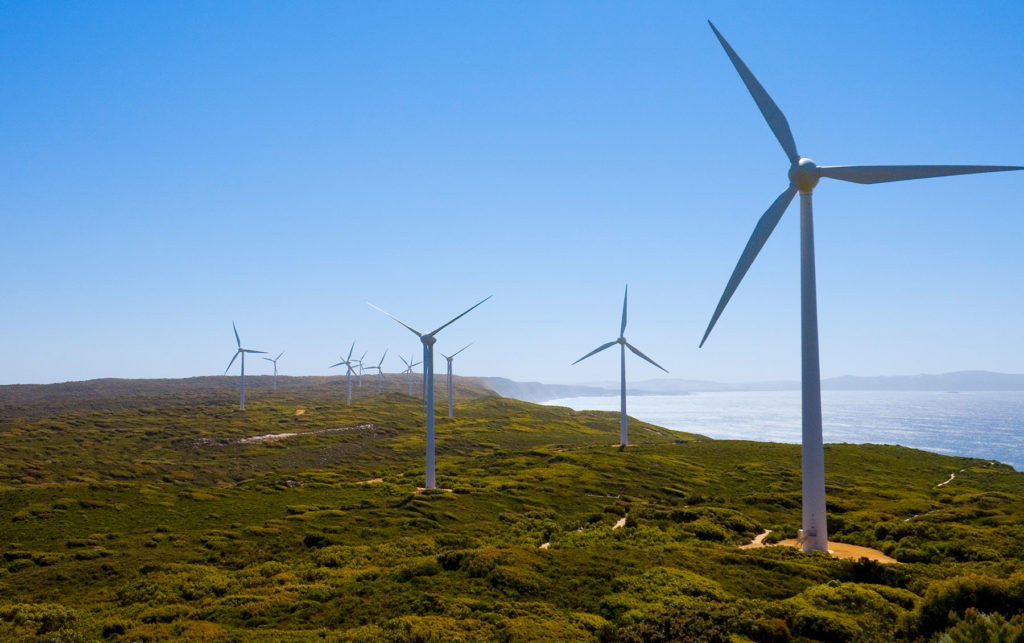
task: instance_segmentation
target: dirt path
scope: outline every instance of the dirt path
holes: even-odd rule
[[[771,530],[766,530],[761,533],[755,536],[753,540],[749,543],[740,546],[741,549],[758,548],[766,546],[764,543],[764,539],[771,533]]]
[[[837,542],[828,541],[829,554],[834,558],[859,560],[861,558],[866,558],[870,560],[882,563],[898,563],[899,561],[886,555],[880,551],[869,548]],[[800,544],[797,539],[786,539],[778,542],[778,546],[786,546],[796,548],[800,548]]]
[[[882,563],[897,563],[899,562],[880,551],[869,548],[832,541],[828,541],[829,555],[835,558],[857,560],[864,558]],[[764,543],[764,540],[772,530],[766,530],[759,534],[749,543],[740,545],[740,549],[748,549],[775,546],[784,546],[796,548],[801,548],[797,539],[784,539],[773,545]]]
[[[956,473],[959,473],[967,470],[964,468],[957,472],[951,473],[949,478],[942,482],[935,485],[936,488],[941,487],[953,481],[955,477]]]
[[[357,426],[347,427],[331,428],[312,431],[300,432],[289,432],[274,434],[268,434],[248,437],[237,440],[238,444],[249,444],[280,440],[292,437],[334,433],[367,430],[371,430],[375,429],[375,425],[371,424],[362,424]]]

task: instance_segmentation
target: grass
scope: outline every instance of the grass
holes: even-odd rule
[[[800,446],[709,439],[630,421],[631,448],[617,450],[618,415],[530,404],[487,394],[477,382],[459,378],[457,418],[437,418],[437,483],[453,493],[414,493],[423,482],[424,414],[419,399],[405,396],[405,378],[393,376],[382,396],[368,380],[350,408],[344,404],[343,378],[284,378],[277,394],[258,384],[248,387],[247,412],[235,410],[235,393],[222,378],[133,385],[123,380],[91,385],[87,399],[62,389],[2,387],[0,402],[0,639],[68,641],[683,640],[919,640],[956,628],[1011,627],[1024,602],[1023,548],[1024,475],[996,463],[879,445],[827,445],[826,454],[831,539],[880,549],[904,564],[840,561],[783,548],[737,549],[765,528],[776,538],[793,537],[800,522]],[[243,438],[282,433],[298,436],[247,444]],[[446,406],[446,391],[440,386],[437,409]],[[626,527],[611,529],[625,515]]]

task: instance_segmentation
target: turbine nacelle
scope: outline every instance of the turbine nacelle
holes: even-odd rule
[[[423,344],[429,346],[433,346],[436,342],[436,338],[432,335],[422,335],[421,340]]]
[[[821,176],[820,170],[816,163],[807,158],[801,158],[790,167],[788,174],[791,184],[795,186],[802,193],[810,193],[817,184]]]

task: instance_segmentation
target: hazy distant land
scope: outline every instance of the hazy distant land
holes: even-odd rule
[[[822,389],[839,390],[993,391],[1024,391],[1024,374],[1008,374],[985,371],[959,371],[935,375],[889,376],[844,376],[822,379]],[[656,379],[627,383],[628,395],[683,395],[700,392],[800,390],[799,381],[782,380],[741,383],[725,383],[703,380],[673,379]],[[519,382],[497,377],[489,377],[485,380],[495,391],[504,396],[534,402],[542,402],[559,398],[611,395],[619,396],[619,384],[614,382],[580,385],[546,384],[535,382]]]

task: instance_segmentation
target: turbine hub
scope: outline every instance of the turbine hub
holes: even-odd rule
[[[810,193],[817,184],[820,178],[820,173],[817,166],[812,160],[805,158],[801,158],[790,167],[788,174],[791,183],[797,187],[800,192],[805,193]]]
[[[425,335],[421,337],[422,343],[428,346],[433,346],[436,342],[436,338],[431,335]]]
[[[616,340],[616,343],[623,345],[626,343],[626,339],[623,337],[621,337]]]

